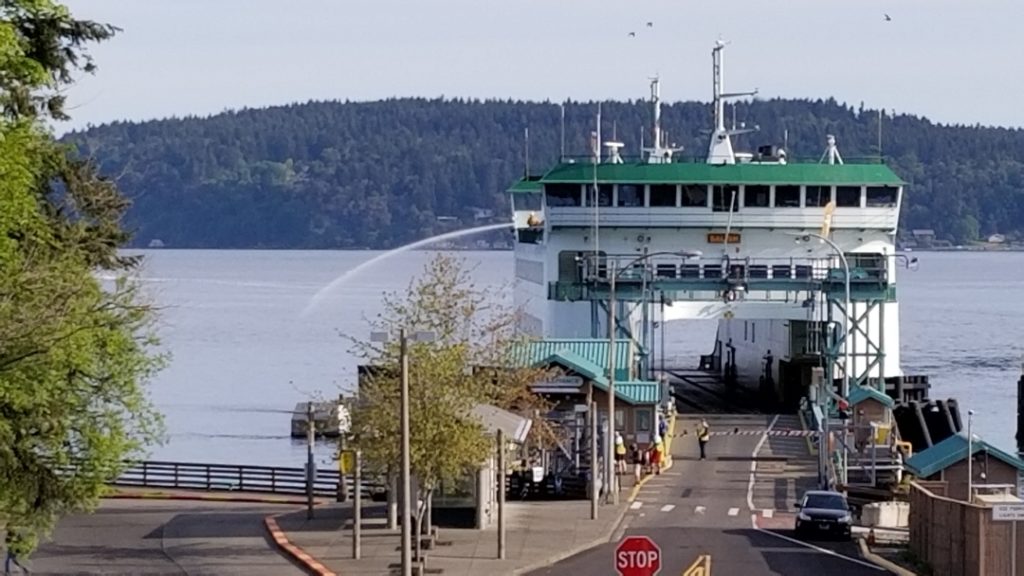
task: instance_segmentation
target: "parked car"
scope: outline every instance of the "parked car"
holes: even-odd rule
[[[799,509],[795,523],[795,532],[798,537],[826,537],[830,536],[850,539],[852,535],[852,510],[843,494],[832,491],[811,490],[805,493],[800,501],[794,505]]]

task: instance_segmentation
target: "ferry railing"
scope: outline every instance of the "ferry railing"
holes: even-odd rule
[[[849,156],[844,156],[844,165],[859,164],[882,165],[888,163],[886,158],[877,155]],[[562,156],[562,164],[594,165],[594,155],[589,155],[568,155]],[[686,155],[673,155],[670,164],[704,164],[707,160],[706,156]],[[822,164],[820,156],[787,156],[785,158],[787,164]],[[639,155],[631,154],[624,155],[619,154],[622,164],[638,164],[647,163],[647,157]],[[771,157],[760,157],[756,154],[750,159],[750,163],[776,163],[779,159]],[[610,164],[608,155],[602,155],[600,164]]]
[[[306,474],[303,468],[159,461],[144,461],[130,465],[120,476],[110,483],[115,486],[214,491],[229,491],[292,495],[306,495]],[[317,469],[313,481],[313,495],[324,497],[335,497],[339,491],[341,476],[337,470],[327,469]],[[363,492],[370,496],[383,492],[385,487],[382,482],[364,478],[362,482]],[[352,478],[347,475],[346,480],[350,492],[355,489]]]
[[[723,280],[746,282],[778,279],[836,283],[844,283],[846,273],[835,258],[784,257],[754,257],[734,258],[726,256],[718,257],[688,258],[674,255],[653,255],[638,262],[636,254],[614,255],[590,256],[580,258],[577,273],[577,282],[598,282],[607,280],[609,262],[615,264],[615,269],[620,271],[616,281],[620,283],[644,281],[700,279]],[[883,258],[876,264],[854,265],[850,267],[850,279],[853,284],[859,283],[886,282],[889,275]]]

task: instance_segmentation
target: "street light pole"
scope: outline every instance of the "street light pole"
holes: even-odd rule
[[[618,489],[616,481],[614,456],[615,444],[615,381],[616,359],[616,316],[615,312],[616,300],[616,284],[617,274],[614,260],[609,260],[609,270],[610,286],[608,310],[608,336],[609,340],[608,359],[608,423],[605,444],[605,475],[607,501],[613,505],[618,505]]]
[[[972,423],[974,412],[973,410],[968,410],[968,415],[967,438],[968,442],[967,447],[967,474],[968,478],[967,483],[967,500],[969,503],[973,501],[973,472],[972,468],[973,458],[973,444]]]
[[[400,488],[401,508],[401,563],[403,576],[411,576],[412,572],[411,553],[411,493],[409,407],[409,370],[407,332],[405,328],[400,328],[401,383],[401,413],[400,417],[401,437],[401,484]]]
[[[313,401],[307,401],[307,452],[306,475],[307,515],[307,519],[312,519],[314,515],[314,471],[315,462],[314,461],[313,449],[315,438],[315,429],[314,406]]]
[[[608,256],[609,297],[608,304],[608,378],[608,421],[605,444],[605,482],[609,487],[606,492],[607,496],[606,502],[616,505],[619,503],[618,485],[614,459],[616,425],[615,416],[616,326],[616,283],[618,276],[636,264],[653,257],[671,255],[686,259],[701,256],[701,251],[660,251],[648,253],[634,259],[617,271],[615,260]],[[646,298],[646,289],[643,297]]]
[[[802,236],[816,238],[829,245],[839,258],[844,269],[844,308],[843,329],[844,333],[843,342],[843,375],[841,396],[844,401],[849,397],[850,389],[850,319],[852,315],[851,304],[850,275],[848,262],[843,251],[830,239],[822,235],[814,233],[806,233]],[[845,425],[843,431],[843,458],[841,482],[845,486],[848,481],[847,467],[848,453]],[[829,418],[826,398],[825,421]],[[831,382],[827,382],[827,387],[831,390]]]

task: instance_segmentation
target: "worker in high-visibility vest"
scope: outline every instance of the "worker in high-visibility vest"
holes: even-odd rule
[[[626,470],[626,447],[623,438],[620,433],[616,432],[615,445],[615,460],[617,473],[624,473]]]
[[[700,451],[700,460],[705,460],[706,456],[706,445],[710,438],[710,428],[706,420],[703,418],[697,427],[697,433]]]

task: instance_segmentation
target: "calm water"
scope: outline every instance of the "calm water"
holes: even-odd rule
[[[369,269],[357,280],[334,292],[312,315],[301,316],[312,295],[335,278],[379,253],[372,252],[234,251],[149,251],[144,276],[151,297],[163,308],[160,332],[165,347],[173,356],[170,366],[151,383],[152,399],[165,414],[170,435],[168,443],[153,449],[151,457],[160,459],[300,466],[305,457],[305,443],[289,438],[290,412],[296,403],[315,395],[331,397],[354,386],[356,364],[345,336],[367,337],[369,329],[366,319],[379,311],[382,292],[404,289],[429,259],[430,252],[405,253]],[[974,408],[976,432],[1004,448],[1013,449],[1016,383],[1019,373],[1024,302],[1020,299],[1024,278],[1024,253],[989,254],[921,253],[918,271],[899,271],[904,371],[931,375],[934,397],[957,396],[964,411]],[[666,340],[668,355],[693,365],[700,354],[710,351],[715,322],[689,322],[669,325]],[[461,254],[474,269],[478,283],[501,297],[511,299],[512,259],[511,252],[465,252]],[[318,446],[319,461],[326,462],[330,446]]]

